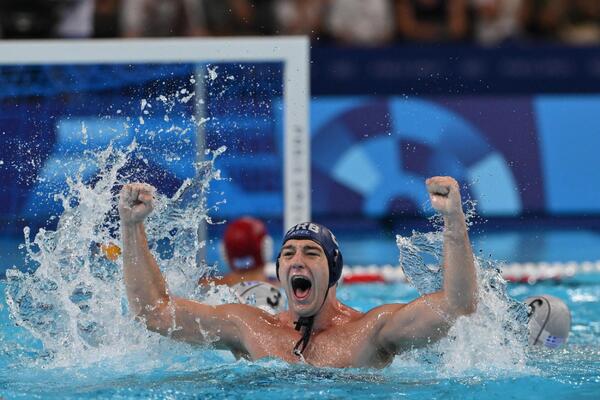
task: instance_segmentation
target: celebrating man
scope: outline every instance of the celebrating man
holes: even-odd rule
[[[290,362],[303,361],[316,366],[339,367],[383,367],[391,363],[395,355],[412,348],[425,345],[444,336],[457,318],[474,312],[477,304],[476,271],[457,182],[452,177],[434,177],[427,180],[426,184],[433,208],[442,214],[444,219],[444,238],[443,253],[444,283],[441,291],[420,297],[407,304],[385,304],[363,313],[344,305],[336,298],[336,284],[341,275],[343,264],[342,254],[333,234],[322,225],[308,222],[294,226],[285,235],[277,260],[277,275],[288,297],[288,310],[272,315],[258,308],[242,304],[228,304],[213,306],[171,295],[158,266],[148,247],[143,221],[152,210],[154,187],[138,183],[125,185],[121,191],[119,208],[123,246],[124,274],[130,309],[149,329],[179,340],[195,343],[213,342],[217,347],[228,349],[238,356],[253,360],[268,357],[277,357]]]

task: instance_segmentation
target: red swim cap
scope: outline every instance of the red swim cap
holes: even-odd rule
[[[265,226],[260,220],[250,217],[243,217],[232,222],[228,225],[225,231],[223,241],[223,249],[224,257],[232,270],[242,270],[246,271],[261,267],[270,260],[272,253],[272,240],[267,231]]]

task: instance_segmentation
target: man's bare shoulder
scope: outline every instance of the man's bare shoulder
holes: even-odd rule
[[[344,329],[362,329],[359,327],[367,328],[369,327],[374,328],[380,323],[384,323],[387,319],[387,317],[392,315],[396,311],[404,307],[404,304],[388,304],[376,307],[366,312],[362,312],[348,306],[342,304],[337,315],[332,320],[332,326]]]
[[[401,304],[385,304],[374,308],[370,310],[363,314],[362,319],[365,320],[372,320],[382,322],[386,322],[387,318],[391,316],[396,312],[400,310],[406,306],[406,304]]]
[[[391,303],[389,304],[384,304],[374,308],[365,313],[367,315],[375,315],[388,313],[392,312],[392,313],[397,311],[403,308],[408,304],[404,303]]]
[[[272,324],[277,324],[281,320],[279,314],[274,315],[258,307],[240,303],[233,303],[229,304],[225,304],[214,306],[218,312],[229,319],[254,320],[261,322]]]

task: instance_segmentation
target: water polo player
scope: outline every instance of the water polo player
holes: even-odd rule
[[[257,281],[264,282],[269,281],[265,271],[266,264],[271,260],[273,251],[273,242],[263,222],[255,218],[246,216],[235,220],[228,224],[225,230],[220,248],[220,252],[223,260],[225,260],[230,270],[228,274],[221,278],[205,278],[200,281],[202,285],[213,281],[215,284],[232,286],[241,282]]]
[[[140,183],[125,185],[121,191],[119,209],[123,247],[124,278],[131,312],[152,330],[179,340],[195,343],[213,342],[218,348],[228,349],[238,356],[253,360],[268,357],[277,357],[290,362],[303,361],[316,366],[343,367],[382,367],[388,365],[395,355],[415,347],[424,346],[444,336],[457,318],[475,312],[477,299],[476,270],[457,183],[452,177],[435,177],[427,180],[426,185],[433,208],[442,214],[444,219],[444,283],[441,291],[422,296],[407,304],[386,304],[363,313],[342,304],[336,297],[336,283],[340,277],[343,263],[342,254],[334,237],[328,229],[318,224],[308,223],[296,225],[286,233],[277,262],[277,274],[288,297],[288,310],[272,315],[258,308],[243,304],[208,305],[170,295],[158,266],[148,247],[143,222],[153,209],[153,187]]]
[[[230,272],[222,277],[215,277],[211,276],[200,278],[199,285],[206,285],[212,283],[216,285],[226,285],[231,287],[240,302],[258,307],[271,313],[283,311],[285,303],[285,298],[277,287],[270,283],[265,271],[267,263],[271,260],[273,251],[273,241],[263,222],[256,218],[245,216],[230,222],[225,229],[222,242],[219,247],[222,259],[226,262]]]

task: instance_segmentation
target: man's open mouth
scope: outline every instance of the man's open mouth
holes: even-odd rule
[[[309,295],[312,284],[310,280],[303,276],[293,276],[291,280],[291,284],[293,292],[295,297],[300,300],[305,299]]]

